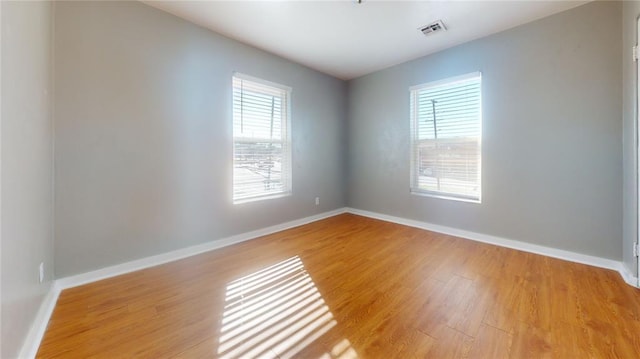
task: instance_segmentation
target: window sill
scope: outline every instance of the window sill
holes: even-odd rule
[[[291,196],[293,192],[289,191],[288,192],[284,192],[271,194],[262,196],[251,197],[238,199],[237,200],[233,199],[233,204],[240,204],[259,201],[279,198]]]
[[[458,197],[454,195],[450,195],[443,193],[432,192],[418,191],[412,190],[409,192],[413,195],[424,197],[428,197],[455,201],[471,203],[480,204],[482,203],[480,198],[478,199],[468,198],[462,197]]]

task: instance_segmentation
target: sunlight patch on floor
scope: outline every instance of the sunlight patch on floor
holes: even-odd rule
[[[229,283],[226,292],[226,299],[217,355],[222,358],[292,357],[334,327],[337,323],[299,257],[296,256]],[[346,359],[357,358],[357,354],[345,338],[329,352],[321,357]]]
[[[357,359],[358,355],[347,339],[343,339],[343,340],[334,346],[330,353],[326,353],[322,355],[319,359]]]

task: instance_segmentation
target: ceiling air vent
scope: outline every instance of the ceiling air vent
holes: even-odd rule
[[[430,24],[419,28],[420,31],[425,35],[429,35],[436,32],[445,31],[447,30],[445,26],[442,21],[443,20],[439,20]]]

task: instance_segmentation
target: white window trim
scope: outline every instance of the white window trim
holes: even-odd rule
[[[231,140],[231,150],[232,154],[231,169],[231,200],[233,204],[241,204],[279,198],[291,196],[293,193],[293,150],[291,120],[291,109],[292,87],[273,82],[238,72],[232,72],[232,84],[234,78],[250,81],[280,89],[286,92],[287,101],[286,112],[286,139],[285,143],[288,145],[289,149],[286,154],[290,169],[290,175],[283,191],[275,193],[271,193],[236,199],[234,197],[234,176],[235,154],[235,137],[233,131],[233,92],[231,98],[231,115],[232,119]]]
[[[445,84],[454,84],[459,82],[463,82],[469,79],[473,78],[478,77],[482,78],[482,74],[479,70],[475,72],[469,73],[461,75],[433,81],[426,83],[415,85],[410,87],[409,90],[410,93],[415,90],[420,90],[439,86]]]
[[[292,92],[292,87],[273,82],[256,77],[248,75],[238,72],[233,72],[232,77],[238,78],[244,80],[255,82],[268,86],[278,88],[287,92],[287,95],[290,96]]]
[[[472,78],[479,77],[481,82],[480,95],[480,102],[479,137],[480,155],[478,159],[478,185],[481,189],[477,198],[457,194],[419,189],[414,184],[416,180],[415,176],[416,156],[413,149],[413,145],[416,140],[418,133],[415,128],[417,117],[415,113],[411,113],[410,128],[410,167],[409,171],[410,179],[410,184],[409,188],[412,195],[478,204],[482,203],[482,146],[483,111],[482,106],[482,74],[479,70],[470,73],[429,82],[412,86],[408,89],[410,105],[413,100],[412,95],[413,92],[439,86],[445,84],[453,84],[465,81]]]

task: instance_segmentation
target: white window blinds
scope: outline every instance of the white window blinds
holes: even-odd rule
[[[267,198],[291,193],[291,152],[289,106],[290,88],[236,73],[233,77],[233,199],[234,203]]]
[[[431,195],[448,198],[480,202],[481,195],[481,73],[473,73],[458,77],[416,86],[410,89],[411,136],[411,193]]]

